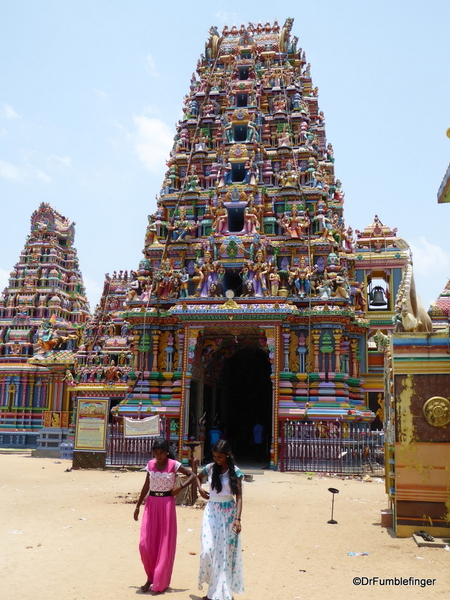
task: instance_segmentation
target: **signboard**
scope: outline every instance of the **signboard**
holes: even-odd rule
[[[109,400],[101,398],[93,398],[91,399],[78,399],[78,404],[74,450],[83,451],[102,452],[106,452],[106,438],[108,418]]]
[[[155,415],[144,419],[131,419],[124,416],[124,437],[126,438],[160,436],[160,427],[159,416]]]

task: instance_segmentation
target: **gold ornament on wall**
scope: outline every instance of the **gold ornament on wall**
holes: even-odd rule
[[[423,412],[425,420],[431,425],[435,427],[445,427],[450,424],[450,401],[446,398],[435,396],[426,401],[423,407]]]

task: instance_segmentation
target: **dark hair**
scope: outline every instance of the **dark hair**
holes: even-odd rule
[[[240,484],[235,471],[235,465],[234,458],[231,451],[231,447],[227,440],[219,439],[213,446],[212,451],[227,455],[227,460],[231,492],[235,495],[239,493],[240,489]],[[221,466],[214,462],[213,464],[212,471],[211,487],[220,493],[222,489],[222,483],[220,477],[222,471]]]
[[[165,439],[160,437],[156,437],[153,442],[152,449],[152,451],[159,450],[159,449],[163,450],[167,452],[169,458],[174,459],[174,457],[170,447],[169,442]]]

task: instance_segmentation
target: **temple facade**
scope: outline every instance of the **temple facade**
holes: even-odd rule
[[[384,225],[377,216],[369,227],[359,232],[344,222],[344,190],[335,173],[334,150],[326,137],[325,120],[305,53],[291,34],[293,20],[288,18],[282,27],[276,22],[212,30],[183,102],[183,119],[179,121],[155,213],[148,217],[142,258],[137,269],[107,278],[100,307],[89,324],[75,374],[74,396],[81,398],[104,396],[111,398],[114,416],[163,415],[182,456],[187,440],[204,440],[205,430],[218,423],[240,456],[248,455],[253,424],[259,421],[266,430],[272,465],[277,465],[280,428],[288,421],[373,422],[383,402],[383,357],[372,338],[380,328],[385,334],[393,328],[394,299],[408,261],[407,245],[397,238],[396,230]],[[110,369],[110,379],[105,378],[105,365]]]
[[[69,424],[78,399],[108,398],[113,419],[160,414],[181,457],[186,455],[188,441],[204,442],[206,430],[218,424],[240,457],[251,454],[251,429],[258,422],[264,426],[267,451],[273,467],[278,466],[280,430],[293,422],[371,423],[381,430],[384,410],[383,353],[377,341],[391,332],[402,318],[402,306],[395,301],[410,264],[408,245],[376,215],[370,225],[358,231],[345,223],[343,187],[335,172],[335,152],[326,137],[325,117],[319,106],[318,88],[313,84],[310,65],[292,32],[293,20],[288,18],[282,27],[277,22],[228,28],[220,32],[213,26],[183,102],[183,118],[179,121],[155,211],[147,219],[141,260],[136,260],[137,268],[107,275],[100,304],[90,316],[73,245],[73,226],[46,204],[33,214],[31,234],[0,304],[2,390],[0,431],[21,431],[51,423],[52,412]],[[61,338],[61,346],[42,345],[53,338]]]

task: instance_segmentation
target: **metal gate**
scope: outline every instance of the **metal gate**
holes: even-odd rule
[[[106,465],[113,466],[145,466],[152,457],[152,449],[154,437],[146,437],[126,438],[124,435],[122,420],[109,424],[108,431],[107,446]],[[166,425],[166,419],[160,416],[160,436],[170,440]]]
[[[323,421],[309,422],[282,420],[280,424],[280,471],[316,472],[327,472],[357,474],[365,473],[384,474],[384,433],[380,431],[371,431],[369,424]]]

